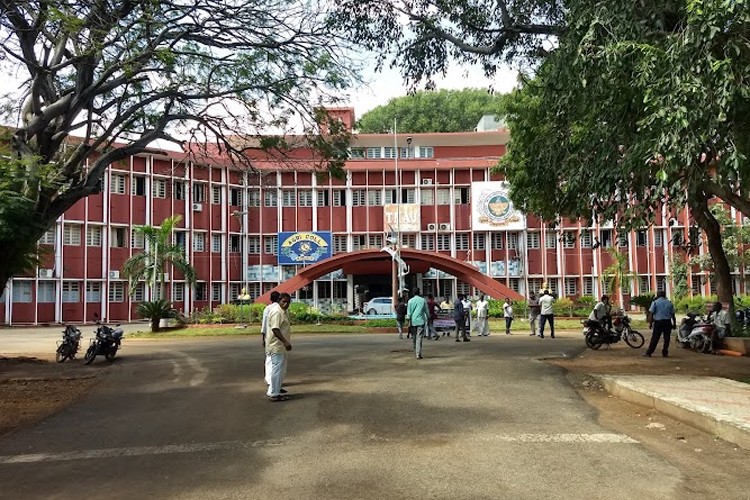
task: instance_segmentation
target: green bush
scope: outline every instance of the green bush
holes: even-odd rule
[[[649,293],[638,296],[631,297],[631,304],[635,304],[643,309],[648,309],[655,298],[656,295]]]
[[[363,322],[362,326],[367,327],[391,327],[396,328],[396,319],[375,319],[373,320],[367,320]]]
[[[680,313],[684,313],[689,311],[702,314],[706,313],[706,304],[715,301],[715,296],[706,298],[701,296],[695,296],[693,297],[686,297],[678,301],[675,305],[676,312]]]
[[[566,297],[563,297],[556,300],[553,305],[553,314],[560,316],[567,316],[571,315],[574,304],[570,298]]]
[[[595,297],[591,296],[581,296],[576,300],[576,304],[581,308],[593,309],[594,305],[599,301]]]

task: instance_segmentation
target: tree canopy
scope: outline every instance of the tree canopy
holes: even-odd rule
[[[2,107],[16,126],[10,143],[13,163],[25,165],[24,175],[12,177],[13,165],[0,170],[0,186],[17,194],[14,199],[25,209],[0,212],[0,253],[5,257],[0,265],[0,289],[25,259],[15,257],[32,253],[37,239],[57,218],[81,198],[96,192],[107,165],[143,151],[155,140],[210,142],[228,157],[243,161],[245,141],[236,141],[236,135],[255,137],[272,130],[282,134],[293,128],[321,150],[322,160],[340,166],[346,155],[336,122],[329,123],[330,136],[323,141],[318,133],[319,105],[332,102],[332,92],[340,92],[355,78],[353,64],[347,54],[347,42],[331,33],[326,21],[326,6],[307,1],[255,0],[251,1],[177,0],[0,0],[0,59],[7,75],[21,75],[20,91],[3,97]],[[9,239],[6,234],[15,217],[35,222]],[[260,141],[261,146],[284,146],[284,140]]]
[[[490,93],[485,89],[467,89],[458,90],[421,91],[405,96],[392,99],[384,106],[379,106],[363,114],[356,125],[360,133],[387,133],[392,130],[394,119],[398,120],[397,124],[399,132],[408,133],[440,132],[464,132],[473,130],[483,115],[498,115],[502,112],[503,95]]]

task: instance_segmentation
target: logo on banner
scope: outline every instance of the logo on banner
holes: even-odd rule
[[[503,226],[511,223],[520,221],[521,218],[518,212],[514,210],[512,203],[507,195],[507,191],[496,190],[483,194],[479,201],[479,206],[480,214],[478,221],[482,223],[486,223],[495,226]]]
[[[280,243],[280,262],[287,263],[312,263],[331,256],[330,240],[317,233],[282,233],[284,236]]]

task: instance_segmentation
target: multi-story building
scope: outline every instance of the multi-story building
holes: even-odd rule
[[[411,249],[409,283],[437,296],[478,293],[461,272],[451,274],[435,264],[441,254],[465,264],[466,273],[481,272],[522,295],[545,286],[559,296],[600,295],[602,271],[613,262],[608,250],[613,247],[628,255],[629,267],[638,275],[628,287],[633,294],[670,288],[670,261],[686,241],[696,241],[688,213],[663,214],[651,228],[623,233],[608,225],[586,226],[578,221],[564,221],[556,228],[549,227],[533,216],[520,214],[507,201],[507,184],[492,169],[504,152],[509,133],[502,129],[472,132],[399,135],[361,134],[354,138],[344,180],[306,168],[264,162],[252,172],[214,161],[199,162],[181,153],[162,151],[143,152],[111,167],[104,178],[102,192],[80,201],[63,215],[39,242],[48,251],[36,273],[13,278],[2,295],[0,324],[38,324],[64,322],[91,322],[97,314],[111,322],[134,320],[137,303],[152,298],[143,282],[131,297],[121,269],[126,259],[145,246],[134,225],[158,225],[167,215],[180,214],[183,222],[173,235],[197,270],[197,285],[188,287],[180,275],[167,268],[168,295],[174,306],[188,313],[237,299],[243,289],[254,299],[299,273],[301,265],[279,265],[279,235],[283,232],[313,232],[328,235],[333,258],[385,247],[390,234],[399,237],[402,249]],[[296,291],[296,300],[308,302],[327,312],[353,310],[363,289],[371,296],[392,294],[392,257],[384,252],[381,259],[351,260]],[[709,294],[713,283],[704,274],[690,275],[693,293]],[[348,125],[354,122],[353,109],[334,109]]]

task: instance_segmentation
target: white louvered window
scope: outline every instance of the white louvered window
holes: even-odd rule
[[[92,247],[100,247],[102,244],[102,226],[87,226],[86,242],[87,246]]]

